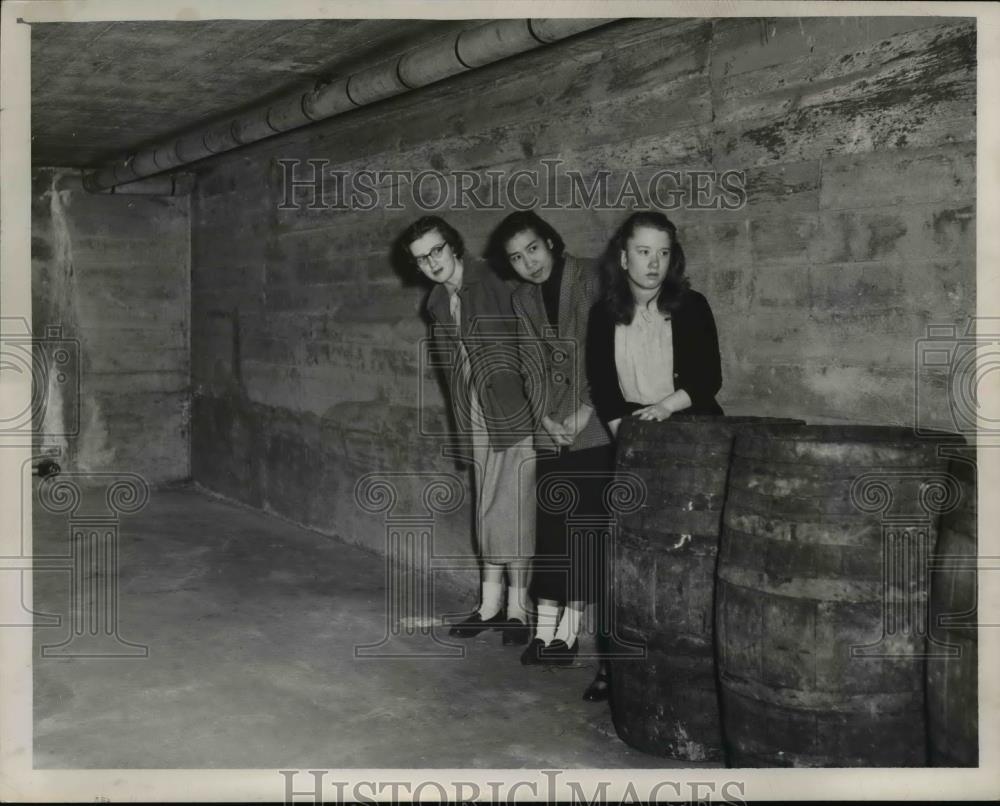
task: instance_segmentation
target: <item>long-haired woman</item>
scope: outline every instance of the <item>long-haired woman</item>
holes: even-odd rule
[[[623,416],[634,416],[643,420],[662,421],[677,413],[720,415],[724,413],[715,398],[722,383],[718,336],[713,314],[705,297],[691,288],[686,273],[686,260],[675,225],[660,212],[642,211],[632,214],[618,229],[609,245],[602,268],[603,297],[591,312],[587,343],[587,369],[591,399],[600,420],[616,435]],[[603,664],[589,691],[592,696],[607,695],[607,664]]]

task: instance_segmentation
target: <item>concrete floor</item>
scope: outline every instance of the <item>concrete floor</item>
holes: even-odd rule
[[[148,658],[40,657],[41,645],[58,644],[68,633],[67,624],[35,628],[34,759],[38,768],[660,768],[693,766],[645,755],[616,738],[607,705],[584,703],[579,697],[595,670],[590,661],[561,669],[520,666],[518,647],[503,647],[496,632],[463,642],[468,651],[463,659],[354,658],[354,644],[378,641],[386,630],[384,559],[355,547],[186,488],[153,490],[147,507],[121,521],[119,636],[149,646]],[[66,614],[70,574],[48,571],[35,573],[35,611]],[[35,556],[66,552],[68,519],[35,507]],[[458,612],[473,605],[453,588],[438,585],[434,613]]]

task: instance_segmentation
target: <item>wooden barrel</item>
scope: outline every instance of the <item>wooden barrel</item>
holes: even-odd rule
[[[751,432],[738,434],[733,452],[718,569],[716,624],[724,733],[729,766],[748,767],[779,766],[825,767],[926,765],[924,670],[928,620],[926,566],[936,538],[936,504],[945,485],[946,462],[938,458],[937,441],[915,439],[911,430],[877,427],[807,426],[761,437]]]
[[[931,763],[936,766],[975,767],[979,765],[978,734],[978,665],[976,560],[977,550],[977,474],[974,460],[964,461],[956,458],[949,464],[949,471],[959,482],[963,494],[957,509],[943,516],[931,574],[931,640],[927,663],[927,702],[929,746]]]
[[[611,660],[611,707],[617,733],[625,743],[651,754],[692,761],[722,760],[722,750],[713,636],[714,580],[727,475],[734,436],[741,428],[803,421],[748,417],[719,417],[687,415],[657,423],[625,418],[618,435],[617,470],[637,476],[646,490],[642,508],[620,516],[613,565],[613,626],[618,642],[645,647],[642,657],[623,657]]]

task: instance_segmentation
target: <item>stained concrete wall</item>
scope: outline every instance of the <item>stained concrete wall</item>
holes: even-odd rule
[[[788,414],[815,422],[913,423],[914,345],[930,323],[961,323],[975,311],[975,21],[928,18],[625,21],[205,163],[192,209],[193,474],[205,487],[378,549],[385,538],[381,518],[362,513],[353,500],[354,483],[366,472],[451,472],[435,440],[418,435],[418,390],[425,389],[427,409],[441,405],[440,394],[418,365],[422,288],[406,286],[388,263],[388,243],[420,211],[405,203],[400,210],[282,210],[281,159],[326,159],[330,170],[538,170],[542,159],[561,158],[568,169],[612,171],[611,198],[629,169],[644,181],[658,170],[735,169],[746,173],[747,205],[734,211],[675,209],[694,287],[706,293],[718,320],[725,367],[721,402],[730,413]],[[566,209],[546,213],[577,255],[598,255],[624,210]],[[442,210],[477,252],[505,210]],[[436,552],[469,553],[468,511],[464,510],[436,525]],[[921,375],[927,424],[948,426],[948,400],[941,375]]]
[[[58,448],[64,470],[87,472],[128,472],[140,474],[152,485],[190,478],[190,374],[189,343],[190,288],[189,199],[89,194],[80,188],[78,172],[43,168],[34,171],[32,195],[32,334],[42,341],[66,340],[73,358],[49,374],[49,392],[35,419],[41,448]],[[40,348],[49,358],[54,354],[50,348]]]

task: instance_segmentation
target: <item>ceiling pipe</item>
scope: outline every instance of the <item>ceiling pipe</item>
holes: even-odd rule
[[[85,187],[83,171],[76,167],[61,167],[53,170],[58,170],[58,191],[80,192],[85,190],[91,194],[108,195],[175,197],[188,196],[196,187],[196,175],[191,171],[175,171],[171,173],[165,173],[118,185],[107,189],[96,191]]]
[[[188,195],[193,191],[195,184],[195,177],[193,173],[185,172],[177,172],[169,175],[161,174],[114,186],[108,189],[90,192],[113,195],[142,195],[165,196],[181,196]]]
[[[393,59],[254,108],[228,121],[207,126],[130,155],[84,175],[84,187],[93,192],[100,192],[166,171],[368,105],[560,40],[609,23],[612,19],[553,19],[503,19],[451,34],[409,51]]]

